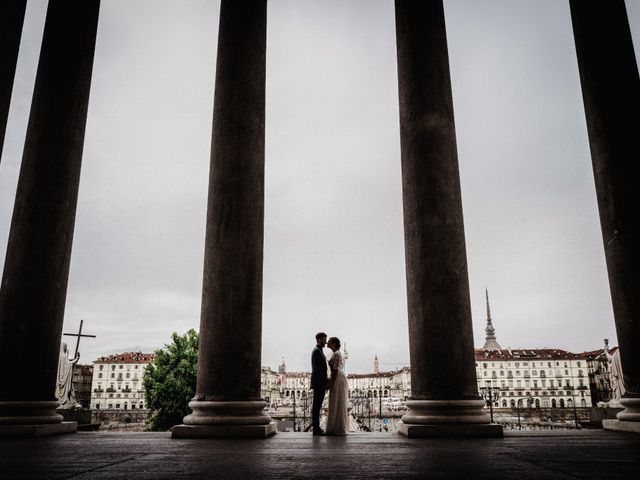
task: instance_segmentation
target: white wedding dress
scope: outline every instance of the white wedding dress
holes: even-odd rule
[[[346,375],[344,370],[345,364],[341,352],[335,351],[328,362],[332,372],[331,385],[329,392],[329,405],[326,432],[327,435],[345,435],[348,427],[348,414],[347,410],[348,384]]]

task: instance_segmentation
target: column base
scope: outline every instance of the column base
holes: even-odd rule
[[[73,433],[77,433],[77,422],[59,422],[61,423],[41,424],[9,425],[4,424],[0,426],[0,437],[8,436],[19,437],[38,437],[62,434]]]
[[[631,397],[627,398],[620,398],[619,401],[624,410],[618,412],[616,416],[617,420],[627,422],[640,422],[640,398]]]
[[[193,413],[184,417],[184,424],[172,427],[172,438],[266,438],[276,433],[276,426],[272,419],[262,413],[267,403],[262,400],[234,401],[217,401],[195,400],[188,404]]]
[[[271,421],[269,424],[261,425],[177,425],[172,428],[172,438],[266,438],[275,434],[276,428],[275,422]]]
[[[64,421],[63,416],[57,413],[56,409],[59,405],[59,401],[2,401],[0,404],[0,426],[3,425],[11,426],[16,425],[31,425],[58,424]]]
[[[407,424],[401,421],[398,424],[398,433],[411,438],[451,437],[500,438],[504,437],[502,425],[496,424],[469,424],[465,425],[457,424],[433,424],[429,425],[423,424]]]
[[[603,428],[606,430],[619,431],[640,433],[640,422],[606,419],[602,421]]]
[[[428,437],[503,437],[503,429],[502,425],[490,423],[490,415],[483,410],[485,403],[483,399],[472,399],[468,400],[412,400],[406,401],[410,411],[404,415],[398,425],[398,432],[411,438]]]

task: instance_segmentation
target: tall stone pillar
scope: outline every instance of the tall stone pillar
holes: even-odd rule
[[[8,116],[17,60],[26,7],[26,0],[13,0],[9,1],[0,2],[0,156],[2,153]]]
[[[265,79],[266,61],[266,0],[223,0],[221,4],[215,91],[203,286],[196,396],[189,405],[194,412],[184,418],[184,424],[173,428],[172,437],[215,437],[242,436],[265,437],[275,433],[275,424],[262,412],[267,403],[260,397],[261,363],[264,196]]]
[[[44,434],[75,430],[75,424],[61,423],[63,418],[54,411],[58,405],[55,390],[79,181],[100,0],[49,0],[48,9],[8,244],[0,294],[0,434]]]
[[[618,421],[609,421],[605,427],[640,430],[640,217],[637,210],[640,194],[636,172],[637,154],[640,149],[640,80],[624,0],[570,0],[570,6],[594,175],[604,247],[626,393],[621,402],[626,409],[618,414]]]
[[[502,436],[502,427],[490,424],[490,416],[483,411],[484,402],[479,396],[477,387],[459,173],[443,5],[441,0],[395,0],[400,109],[400,123],[406,268],[409,323],[412,398],[407,402],[410,412],[403,416],[399,431],[407,436],[446,436],[451,435]]]

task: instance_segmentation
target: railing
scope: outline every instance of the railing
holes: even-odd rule
[[[110,387],[106,389],[106,392],[111,393],[113,393],[117,390],[114,388]]]

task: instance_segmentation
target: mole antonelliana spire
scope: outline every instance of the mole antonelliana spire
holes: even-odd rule
[[[487,320],[487,325],[485,329],[486,335],[486,340],[482,350],[500,350],[501,348],[496,339],[495,332],[492,322],[489,301],[488,295],[488,291],[485,287],[486,300]]]

